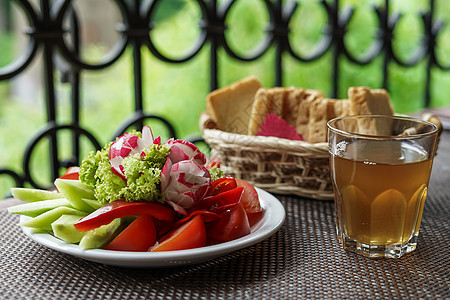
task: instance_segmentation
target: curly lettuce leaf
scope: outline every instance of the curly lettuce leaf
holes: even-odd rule
[[[126,182],[112,171],[108,155],[111,142],[102,149],[89,153],[87,157],[83,160],[80,166],[80,181],[94,189],[94,196],[102,203],[108,203],[119,199],[123,199],[127,201],[163,201],[160,191],[160,171],[163,167],[169,152],[169,148],[164,145],[152,145],[148,148],[144,149],[142,155],[137,154],[126,158],[122,162],[127,180]],[[134,131],[130,133],[139,135],[139,132]]]
[[[83,159],[80,167],[79,174],[80,180],[86,185],[95,188],[97,180],[96,174],[100,161],[109,161],[108,156],[109,146],[112,144],[110,143],[98,151],[91,151],[88,156]]]
[[[214,166],[210,168],[209,171],[211,178],[211,182],[217,179],[219,179],[225,177],[225,175],[223,171],[219,168],[216,166]]]
[[[122,163],[124,168],[124,173],[127,178],[127,185],[120,192],[121,197],[127,201],[146,200],[151,200],[163,202],[162,196],[160,190],[161,176],[160,178],[161,169],[152,167],[153,162],[142,160],[140,154],[135,154],[137,155],[130,156],[124,159]]]

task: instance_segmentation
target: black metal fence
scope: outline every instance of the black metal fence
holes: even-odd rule
[[[38,51],[43,53],[44,83],[47,125],[37,131],[26,147],[23,157],[23,171],[19,173],[6,168],[0,169],[0,176],[10,176],[18,187],[27,183],[38,188],[42,188],[31,175],[30,168],[31,155],[41,140],[48,139],[49,143],[50,173],[52,178],[58,177],[60,168],[80,164],[80,137],[86,137],[95,147],[100,148],[99,143],[91,133],[80,125],[80,73],[86,70],[102,70],[112,65],[120,58],[127,48],[131,48],[133,57],[134,83],[134,113],[117,130],[117,136],[131,126],[141,127],[144,120],[155,118],[163,122],[172,136],[176,135],[174,128],[166,119],[145,112],[143,102],[142,49],[147,48],[153,56],[164,62],[175,64],[191,60],[208,44],[210,51],[210,91],[218,87],[219,66],[218,53],[223,50],[228,56],[244,63],[256,60],[264,55],[270,49],[276,48],[273,69],[275,75],[273,85],[283,86],[283,59],[288,55],[298,61],[307,62],[315,61],[328,53],[332,53],[332,72],[329,76],[332,86],[331,98],[339,95],[340,61],[343,58],[357,65],[367,65],[381,56],[383,63],[383,87],[389,88],[389,64],[395,64],[406,67],[411,67],[426,59],[425,92],[423,96],[424,107],[429,106],[431,97],[432,69],[450,70],[450,66],[444,66],[438,61],[436,53],[436,38],[445,23],[434,18],[434,0],[430,0],[429,9],[421,15],[424,30],[421,43],[408,60],[402,60],[393,49],[392,40],[394,29],[401,18],[400,14],[391,14],[389,1],[385,0],[384,5],[372,8],[378,18],[379,26],[377,35],[372,45],[364,55],[356,57],[348,50],[344,40],[348,25],[352,18],[354,10],[350,8],[340,8],[339,0],[317,2],[325,9],[327,20],[327,30],[315,48],[315,52],[307,56],[297,53],[289,40],[290,20],[301,2],[293,1],[261,1],[266,8],[270,18],[265,37],[254,52],[245,56],[239,54],[230,47],[225,34],[227,30],[226,21],[229,11],[237,1],[196,0],[201,12],[200,33],[194,47],[186,55],[176,58],[167,56],[156,47],[151,37],[152,23],[156,8],[163,1],[117,0],[112,1],[120,11],[123,21],[117,28],[120,38],[113,50],[99,63],[91,64],[81,59],[80,46],[79,17],[73,9],[71,0],[41,0],[38,7],[33,6],[28,0],[14,0],[15,4],[23,11],[28,21],[28,27],[25,33],[29,40],[25,54],[9,65],[0,69],[0,81],[8,80],[21,74],[36,59]],[[61,72],[61,79],[71,86],[72,121],[68,124],[58,124],[56,116],[57,102],[55,70]],[[57,133],[62,130],[70,130],[72,134],[72,150],[68,159],[60,159]]]

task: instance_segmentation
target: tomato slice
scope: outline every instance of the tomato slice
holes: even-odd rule
[[[235,179],[231,176],[228,176],[214,180],[211,184],[210,191],[210,195],[216,195],[233,189],[237,187],[237,184]]]
[[[121,218],[129,216],[149,215],[159,220],[166,221],[174,221],[176,214],[174,210],[161,204],[154,202],[129,202],[122,200],[116,200],[101,207],[76,223],[74,225],[77,230],[81,232],[91,230],[111,222],[116,218]]]
[[[105,250],[128,251],[148,251],[148,249],[156,243],[156,231],[152,216],[142,215],[137,218],[116,237],[104,248]]]
[[[203,247],[206,245],[206,231],[204,223],[201,215],[196,215],[190,220],[179,227],[170,232],[163,237],[158,244],[151,248],[151,252],[168,251],[190,249],[194,248]]]
[[[252,185],[248,182],[244,180],[240,179],[236,179],[237,186],[239,187],[243,187],[244,191],[242,196],[240,202],[244,208],[247,213],[257,213],[262,211],[262,209],[260,203],[258,194],[254,186]]]
[[[207,234],[208,238],[213,240],[225,242],[233,240],[244,236],[250,234],[250,227],[246,212],[241,203],[240,203],[220,214],[221,218],[217,223],[208,228]]]
[[[173,227],[175,222],[173,221],[165,221],[159,220],[154,218],[153,221],[156,229],[157,235],[158,237],[162,236],[170,231]]]
[[[261,210],[260,212],[252,213],[247,213],[247,217],[249,222],[250,227],[252,227],[261,220],[264,215],[263,211]]]
[[[218,210],[222,210],[225,208],[227,209],[235,205],[240,201],[242,193],[243,193],[244,189],[243,187],[238,187],[213,196],[208,196],[203,198],[195,203],[194,206],[189,209],[189,213],[198,210],[205,210],[215,212]]]
[[[197,215],[201,215],[202,219],[204,223],[208,223],[219,220],[221,218],[220,217],[217,213],[208,211],[206,210],[198,210],[191,212],[189,215],[182,219],[178,220],[175,224],[176,228],[177,227],[188,221],[190,219]]]
[[[62,176],[58,177],[62,179],[79,180],[79,167],[69,167]]]

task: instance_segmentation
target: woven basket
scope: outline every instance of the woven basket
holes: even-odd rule
[[[270,192],[282,194],[293,194],[319,200],[333,200],[333,194],[329,166],[329,157],[327,143],[312,144],[300,141],[295,141],[273,137],[243,135],[225,132],[215,129],[203,129],[202,134],[204,139],[211,148],[211,157],[220,157],[221,168],[225,173],[248,181],[258,187]]]
[[[333,193],[330,172],[328,148],[328,143],[318,143],[312,144],[307,142],[284,139],[273,137],[241,135],[214,129],[215,125],[208,115],[202,114],[200,121],[200,126],[204,140],[211,146],[211,157],[220,157],[221,168],[225,173],[248,181],[254,185],[270,192],[282,194],[292,194],[319,200],[333,200]],[[439,128],[439,137],[443,129],[441,121],[435,116],[431,114],[423,114],[422,119],[435,123]]]

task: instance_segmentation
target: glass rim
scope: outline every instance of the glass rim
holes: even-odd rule
[[[361,115],[354,115],[337,117],[332,119],[327,122],[327,128],[332,131],[339,134],[351,137],[359,137],[369,139],[398,139],[400,140],[405,139],[407,140],[421,138],[434,135],[438,133],[439,127],[435,124],[431,122],[415,117],[400,115],[376,115],[365,114]],[[431,126],[434,129],[427,132],[421,133],[414,133],[406,135],[378,135],[359,133],[342,130],[332,126],[331,124],[344,119],[359,119],[361,118],[370,118],[377,119],[386,118],[398,120],[401,120],[423,124]]]

